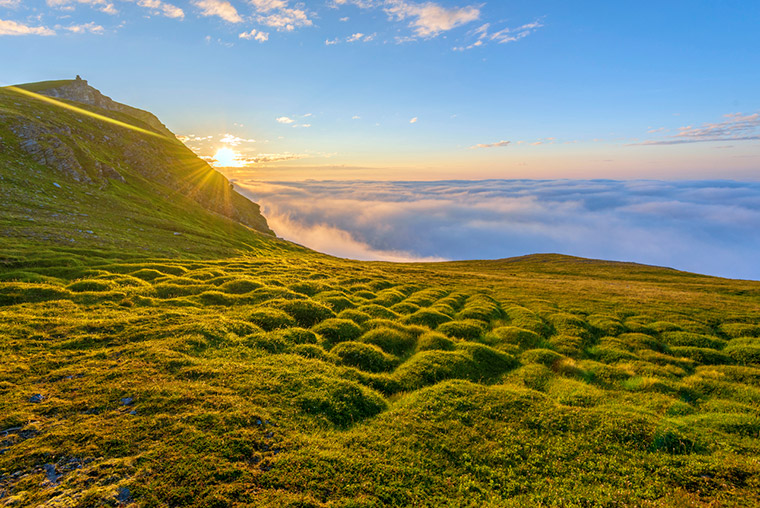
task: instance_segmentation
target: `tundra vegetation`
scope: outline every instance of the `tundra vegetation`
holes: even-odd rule
[[[87,121],[0,89],[2,200],[0,256],[0,503],[18,506],[265,506],[294,507],[602,505],[607,506],[758,506],[760,500],[760,283],[707,277],[663,268],[539,254],[507,260],[412,264],[349,261],[316,253],[249,228],[166,185],[147,180],[125,163],[117,167],[124,180],[82,185],[39,162],[22,149],[12,127],[23,119],[74,126],[65,140],[77,144],[79,156],[116,166],[123,144],[102,145],[86,136],[139,137]],[[144,147],[146,156],[161,152],[160,140]],[[192,156],[167,143],[180,159]]]

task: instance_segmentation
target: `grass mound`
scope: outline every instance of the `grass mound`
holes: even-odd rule
[[[386,409],[387,404],[380,394],[355,382],[320,376],[316,376],[303,381],[304,389],[299,390],[296,400],[298,407],[306,414],[318,419],[322,419],[339,427],[347,427],[372,417]]]
[[[484,329],[482,322],[470,319],[471,320],[458,320],[446,322],[438,326],[436,330],[439,332],[452,337],[471,341],[479,339],[483,333]]]
[[[383,327],[379,327],[370,330],[361,336],[361,341],[378,347],[385,352],[393,355],[400,356],[405,354],[415,348],[417,341],[414,336],[397,329]]]
[[[361,342],[348,341],[337,344],[329,352],[339,358],[342,364],[358,368],[370,372],[381,372],[389,370],[393,368],[395,362],[393,357],[385,353],[378,347],[374,345]]]
[[[260,307],[261,308],[256,308],[247,315],[247,319],[258,326],[267,331],[295,326],[295,319],[284,311],[276,308]]]
[[[324,346],[328,349],[338,342],[348,341],[352,341],[361,336],[362,330],[357,324],[350,320],[337,318],[329,318],[314,326],[312,330],[320,335],[324,338]]]

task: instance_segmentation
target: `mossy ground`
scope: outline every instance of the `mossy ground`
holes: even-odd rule
[[[127,260],[50,247],[41,258],[8,259],[0,274],[0,500],[21,505],[73,506],[115,504],[129,498],[140,506],[336,506],[709,505],[755,505],[760,502],[760,364],[755,351],[760,320],[760,285],[663,270],[542,255],[515,261],[402,265],[350,262],[317,255],[264,257],[241,256],[207,261],[172,258]],[[407,303],[409,313],[391,311]]]
[[[503,260],[428,264],[359,263],[325,256],[257,232],[215,212],[214,192],[229,197],[229,186],[176,142],[149,141],[0,90],[0,503],[18,506],[196,506],[359,507],[382,506],[760,506],[760,283],[713,278],[658,268],[548,255]],[[59,133],[84,158],[116,167],[126,180],[85,186],[29,159],[10,126],[28,121]]]

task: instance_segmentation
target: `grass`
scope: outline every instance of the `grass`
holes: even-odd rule
[[[77,185],[19,152],[8,122],[0,124],[3,207],[0,227],[0,501],[10,505],[99,506],[133,502],[139,506],[272,506],[309,507],[430,506],[755,506],[760,504],[760,354],[760,283],[707,277],[654,267],[543,254],[505,260],[418,264],[363,263],[325,256],[252,230],[164,183],[188,168],[181,158],[154,181],[127,163],[121,164],[126,184]],[[128,133],[108,150],[88,137],[109,130],[0,92],[4,118],[41,116],[46,124],[81,128],[69,141],[113,166],[130,144],[161,160],[164,145],[142,145]]]

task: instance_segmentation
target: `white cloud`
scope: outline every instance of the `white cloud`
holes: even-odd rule
[[[156,15],[162,15],[169,18],[180,19],[184,18],[184,11],[180,8],[174,5],[163,2],[159,0],[137,0],[138,5],[145,8],[153,9]]]
[[[259,42],[266,42],[269,38],[269,33],[259,31],[255,29],[250,30],[252,31],[247,32],[243,32],[239,34],[239,38],[250,40],[255,40]]]
[[[192,3],[203,11],[200,12],[204,16],[217,16],[226,21],[233,23],[239,23],[243,21],[243,19],[232,4],[225,0],[194,0]]]
[[[512,142],[503,140],[498,142],[486,144],[478,144],[471,147],[469,148],[473,149],[490,148],[500,147],[504,147],[508,146]]]
[[[391,18],[401,21],[410,19],[410,25],[414,30],[417,36],[428,38],[462,25],[475,21],[480,18],[480,8],[473,6],[447,8],[433,2],[426,2],[421,4],[409,2],[402,0],[386,0],[384,10]]]
[[[350,36],[346,39],[348,43],[349,42],[355,42],[359,40],[361,40],[364,35],[364,34],[359,32]]]
[[[43,26],[33,27],[9,20],[4,20],[0,19],[0,36],[5,35],[15,36],[26,35],[33,35],[50,36],[55,35],[55,31]]]
[[[354,115],[352,118],[352,120],[357,120],[361,119],[361,117],[357,115]]]
[[[760,279],[760,267],[756,262],[760,241],[760,182],[567,181],[492,180],[485,182],[382,182],[350,181],[271,183],[257,182],[247,187],[247,195],[260,204],[267,218],[276,217],[282,225],[272,228],[288,239],[331,254],[357,258],[361,255],[395,252],[418,258],[491,259],[541,252],[557,252],[586,257],[646,263],[717,275]],[[357,254],[348,251],[347,241],[338,238],[348,238],[364,246]]]
[[[0,0],[0,7],[10,8],[14,8],[18,6],[20,2],[20,0]]]
[[[259,23],[272,27],[278,30],[293,31],[296,27],[311,26],[313,23],[304,10],[300,9],[282,8],[275,13],[263,16],[259,16],[257,19]]]
[[[412,118],[411,118],[409,122],[410,124],[414,124],[418,122],[418,117],[414,117]]]
[[[284,124],[291,124],[295,122],[296,121],[286,116],[276,118],[277,122]]]
[[[247,139],[241,138],[232,134],[227,133],[221,136],[219,142],[234,146],[238,146],[242,143],[253,143],[257,141],[254,139]]]
[[[99,34],[99,35],[104,33],[104,29],[102,26],[98,25],[93,22],[88,23],[68,26],[63,26],[57,25],[56,28],[68,31],[74,33],[79,34],[86,33]]]

